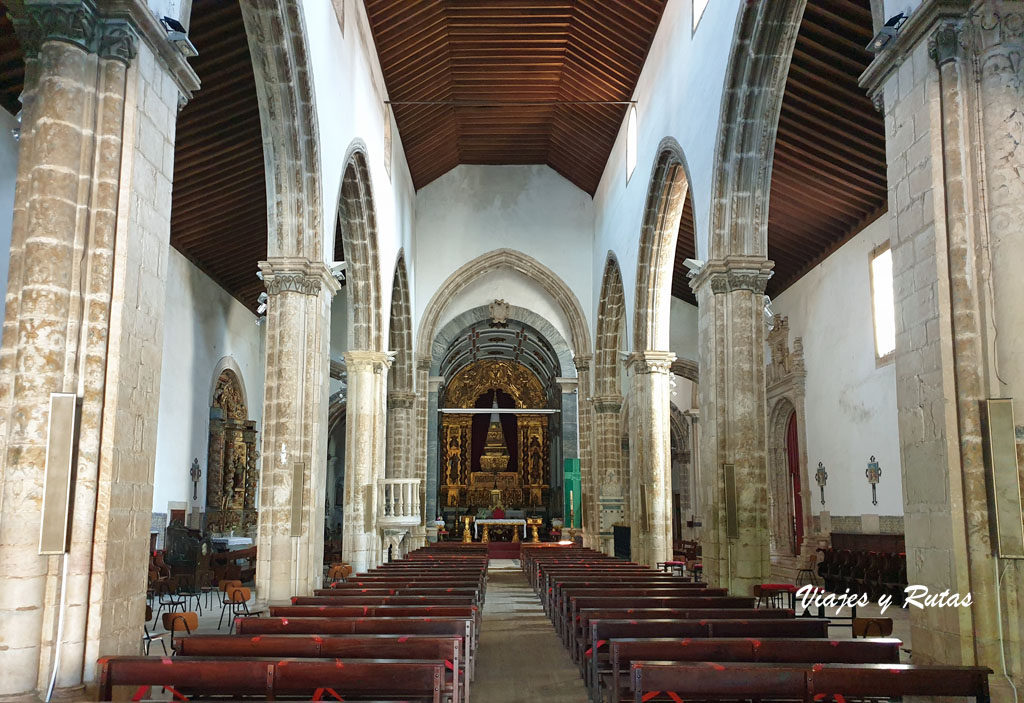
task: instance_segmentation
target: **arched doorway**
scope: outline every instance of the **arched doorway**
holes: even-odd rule
[[[803,474],[806,453],[802,444],[804,435],[801,414],[789,397],[782,397],[775,402],[769,415],[768,478],[770,543],[773,556],[799,556],[809,526],[809,494]]]

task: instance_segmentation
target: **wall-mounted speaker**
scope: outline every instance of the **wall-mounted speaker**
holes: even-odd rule
[[[726,531],[727,538],[734,539],[739,537],[738,525],[737,504],[735,480],[735,466],[731,464],[723,464],[725,484]]]
[[[304,462],[294,462],[293,467],[292,487],[291,496],[291,527],[290,536],[297,537],[301,536],[302,526],[302,517],[303,495],[305,467]]]
[[[61,554],[67,552],[69,537],[69,529],[77,430],[77,395],[68,393],[51,393],[47,437],[47,445],[39,545],[39,554]]]

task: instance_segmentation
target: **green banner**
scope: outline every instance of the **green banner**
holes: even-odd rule
[[[580,460],[576,458],[564,459],[564,477],[563,488],[564,512],[563,517],[565,528],[580,528],[582,524],[582,500],[580,468]]]

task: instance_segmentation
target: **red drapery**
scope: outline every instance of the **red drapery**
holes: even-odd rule
[[[492,415],[485,413],[473,415],[471,435],[471,471],[481,471],[480,459],[486,442],[486,438]],[[510,456],[507,471],[514,472],[518,471],[518,461],[517,420],[514,414],[503,413],[498,415],[502,430],[505,443]],[[496,397],[498,408],[515,408],[514,398],[500,389],[494,389],[481,395],[475,403],[475,408],[492,408]]]
[[[796,414],[792,413],[787,428],[786,441],[788,468],[792,481],[795,542],[794,553],[798,553],[803,539],[803,532],[801,486],[798,437],[796,418]]]

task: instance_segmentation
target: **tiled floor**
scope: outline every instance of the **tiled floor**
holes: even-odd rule
[[[470,689],[471,699],[488,703],[517,703],[521,701],[547,700],[562,703],[587,703],[587,694],[578,671],[544,613],[538,598],[529,586],[518,562],[511,560],[491,560],[488,572],[488,582],[476,671],[476,679]]]

